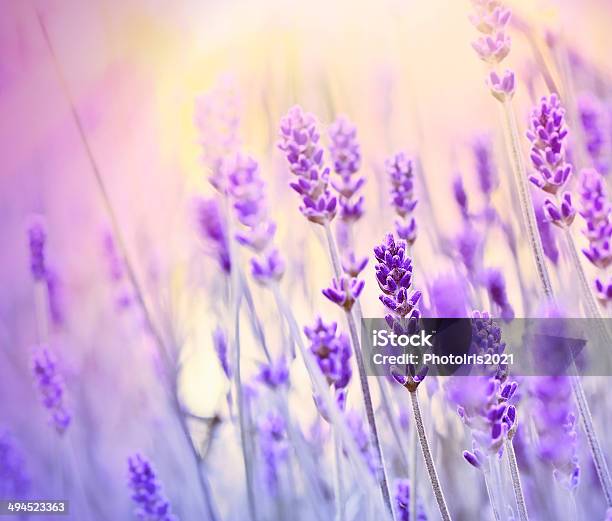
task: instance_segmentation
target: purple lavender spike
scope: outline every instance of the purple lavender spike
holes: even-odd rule
[[[321,371],[326,378],[329,384],[334,386],[338,390],[346,387],[351,379],[352,373],[350,362],[352,353],[348,336],[344,334],[337,334],[337,324],[334,322],[328,324],[324,323],[322,319],[318,317],[313,326],[304,328],[305,333],[310,342],[310,351],[315,357]]]
[[[415,196],[414,187],[415,180],[413,160],[407,156],[404,152],[399,152],[387,160],[385,164],[386,171],[391,183],[391,203],[396,213],[400,219],[396,223],[396,230],[399,236],[410,245],[416,240],[416,222],[414,218],[413,213],[418,202]]]
[[[328,189],[329,175],[329,168],[324,165],[323,148],[320,143],[320,135],[317,128],[317,123],[313,115],[305,112],[298,106],[293,106],[281,121],[280,130],[279,149],[284,152],[290,171],[297,179],[290,185],[302,196],[303,204],[299,209],[305,217],[315,223],[324,225],[333,219],[337,210],[337,200]]]
[[[231,270],[231,265],[229,249],[229,244],[226,230],[226,226],[216,199],[207,199],[201,198],[195,200],[196,215],[198,227],[201,236],[204,240],[211,253],[217,260],[222,269],[225,273],[229,274]]]
[[[132,497],[135,507],[135,513],[139,519],[150,521],[178,521],[176,517],[172,515],[169,502],[163,495],[162,490],[155,473],[150,464],[141,454],[136,454],[128,458],[129,480],[129,487],[132,492]]]
[[[394,502],[397,515],[397,521],[413,521],[410,517],[410,497],[413,492],[411,489],[409,480],[404,479],[396,481],[395,485]],[[418,501],[417,506],[417,521],[427,521],[427,516],[422,504]]]
[[[263,464],[264,479],[268,493],[274,497],[279,493],[280,477],[279,475],[280,467],[287,458],[289,449],[286,437],[286,428],[285,421],[282,416],[274,412],[270,412],[266,416],[259,424],[258,427]]]
[[[63,434],[71,423],[71,415],[66,408],[64,395],[65,393],[63,380],[58,370],[58,364],[55,357],[48,348],[44,347],[33,357],[32,370],[40,394],[43,405],[50,415],[50,423],[59,434]]]

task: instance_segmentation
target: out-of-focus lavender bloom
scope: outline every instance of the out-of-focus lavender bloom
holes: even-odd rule
[[[340,177],[331,181],[331,185],[339,193],[340,216],[342,220],[351,222],[360,218],[363,214],[363,206],[364,200],[363,196],[355,197],[366,181],[363,176],[355,176],[359,169],[361,162],[360,146],[357,140],[357,129],[346,117],[340,117],[330,126],[329,133],[331,143],[329,149],[333,164],[334,171]]]
[[[612,276],[609,276],[607,280],[599,278],[595,278],[595,287],[598,299],[605,304],[612,300]]]
[[[508,299],[506,289],[506,283],[502,271],[496,268],[489,268],[484,274],[484,282],[488,292],[489,297],[494,304],[499,308],[502,318],[506,321],[511,321],[514,317],[514,310]]]
[[[584,133],[587,150],[595,168],[603,175],[607,175],[609,166],[605,160],[605,151],[606,143],[604,125],[605,114],[600,102],[593,96],[589,94],[581,94],[578,100],[578,107],[580,119]]]
[[[50,423],[60,435],[64,433],[71,421],[71,416],[66,407],[64,401],[64,383],[58,369],[58,364],[55,357],[48,348],[44,347],[33,357],[32,371],[41,397],[42,404],[48,411],[50,415]]]
[[[296,180],[289,184],[302,198],[303,204],[300,209],[303,215],[313,222],[324,225],[332,220],[336,213],[337,200],[328,189],[329,175],[329,168],[324,165],[324,150],[320,143],[320,136],[315,118],[312,114],[306,113],[298,106],[293,106],[281,121],[280,128],[280,138],[278,146],[285,154],[291,172],[296,176]]]
[[[122,310],[127,308],[133,303],[133,297],[126,279],[126,272],[124,262],[119,253],[111,232],[108,231],[103,234],[103,251],[107,262],[109,277],[111,282],[116,289],[115,305],[118,310]]]
[[[512,99],[515,91],[515,76],[513,71],[509,70],[505,70],[501,76],[495,71],[490,72],[487,83],[493,96],[501,102],[504,102]]]
[[[279,489],[279,473],[281,464],[287,459],[288,453],[288,446],[286,438],[286,428],[285,421],[282,416],[274,412],[269,412],[266,416],[259,424],[260,449],[262,454],[263,460],[264,479],[269,493],[273,496],[277,496]]]
[[[211,254],[215,256],[224,272],[229,274],[231,269],[231,265],[228,240],[226,228],[226,224],[220,210],[219,205],[217,200],[213,198],[208,199],[198,198],[195,203],[197,223],[200,234],[211,251]]]
[[[511,45],[511,38],[504,32],[499,32],[494,35],[485,35],[472,42],[472,46],[476,52],[480,59],[490,64],[498,64],[507,56],[510,51]]]
[[[387,160],[385,164],[386,170],[391,183],[391,202],[396,214],[401,218],[395,222],[397,234],[400,238],[406,241],[408,245],[413,244],[416,239],[417,230],[416,223],[413,213],[418,202],[415,196],[414,185],[414,164],[412,159],[404,152],[399,152]]]
[[[457,174],[453,180],[453,192],[454,198],[460,209],[463,216],[466,217],[468,216],[468,200],[461,175]]]
[[[348,384],[352,375],[352,371],[350,361],[352,354],[349,340],[347,334],[337,332],[337,323],[333,322],[325,324],[319,316],[313,326],[304,328],[305,333],[310,342],[310,351],[315,357],[321,371],[326,378],[329,384],[334,386],[337,389],[345,388]]]
[[[415,521],[410,519],[410,501],[411,489],[409,480],[405,479],[400,479],[395,484],[394,498],[398,521]],[[417,521],[427,521],[427,516],[422,504],[423,503],[417,502]]]
[[[351,310],[355,302],[359,297],[365,285],[365,282],[356,278],[346,276],[342,276],[338,279],[336,278],[332,279],[332,285],[322,290],[323,295],[327,297],[332,302],[343,308],[347,312]]]
[[[65,318],[63,296],[63,289],[61,281],[55,269],[47,266],[45,279],[47,291],[48,310],[52,323],[57,326],[63,326]]]
[[[551,223],[544,214],[543,205],[535,203],[535,209],[536,219],[538,228],[542,243],[544,253],[555,265],[558,261],[559,257],[559,252],[553,232]]]
[[[531,386],[529,390],[531,397],[533,419],[538,435],[537,450],[539,457],[553,466],[555,478],[569,490],[573,490],[578,484],[580,476],[580,468],[578,464],[577,450],[576,417],[572,404],[572,391],[569,377],[563,376],[542,376],[531,379]]]
[[[466,222],[462,230],[457,237],[456,242],[457,250],[468,272],[476,275],[481,268],[482,249],[483,247],[482,236],[470,222]]]
[[[612,234],[612,206],[609,201],[604,179],[598,172],[592,169],[583,169],[580,177],[581,215],[585,220],[587,226],[581,231],[589,241],[588,247],[582,250],[587,259],[600,270],[604,271],[601,277],[597,277],[595,281],[595,287],[598,299],[605,305],[612,300],[612,277],[604,272],[612,262],[612,252],[611,248]]]
[[[346,422],[355,443],[370,471],[373,476],[377,476],[381,465],[371,444],[371,440],[367,428],[364,424],[362,417],[355,411],[346,411]]]
[[[432,308],[429,312],[435,312],[439,317],[448,318],[464,318],[468,316],[467,301],[467,293],[468,289],[465,279],[456,275],[448,274],[444,274],[434,279],[431,283],[429,289],[429,298]]]
[[[214,349],[222,369],[227,378],[231,380],[232,372],[228,357],[228,345],[226,335],[223,329],[218,326],[214,331],[212,336]]]
[[[265,364],[261,364],[259,370],[258,379],[267,386],[272,389],[276,389],[287,384],[289,380],[289,370],[286,358],[282,356],[275,361]]]
[[[24,456],[21,450],[17,445],[15,440],[8,430],[4,430],[0,432],[0,498],[9,498],[20,499],[25,495],[30,486],[30,478],[26,469]]]
[[[492,34],[504,30],[510,20],[511,16],[510,10],[504,7],[499,1],[491,0],[472,0],[474,12],[468,17],[478,31],[484,34]]]
[[[612,236],[612,206],[609,201],[603,177],[593,169],[585,169],[581,172],[580,183],[581,209],[580,213],[585,220],[586,226],[583,233],[589,242],[589,247],[582,250],[590,262],[600,269],[606,269],[612,262],[611,240]]]
[[[35,281],[43,281],[47,274],[45,259],[45,247],[47,236],[45,226],[40,218],[33,219],[28,228],[28,237],[30,256],[30,267],[32,275]]]
[[[542,97],[541,101],[532,112],[530,120],[530,127],[526,134],[531,143],[531,160],[537,174],[529,177],[530,181],[543,190],[554,195],[564,186],[572,172],[572,167],[566,158],[566,140],[568,131],[565,120],[565,110],[561,105],[559,99],[554,93],[548,97]]]
[[[483,369],[490,374],[481,376],[457,376],[449,380],[445,389],[448,400],[457,405],[457,411],[463,422],[470,428],[475,445],[472,452],[464,451],[464,458],[476,468],[480,468],[482,460],[479,450],[487,454],[494,454],[503,450],[503,440],[514,435],[517,426],[516,409],[511,403],[518,387],[517,382],[508,382],[506,368],[495,365]],[[502,354],[505,349],[505,344],[501,339],[501,330],[487,313],[475,312],[472,322],[472,342],[471,351],[475,354]]]
[[[608,508],[606,512],[606,516],[604,520],[605,521],[612,521],[612,508]]]
[[[251,272],[255,281],[263,285],[269,284],[272,281],[277,281],[281,279],[285,270],[285,263],[278,250],[276,249],[272,249],[262,254],[259,258],[255,257],[251,260]]]
[[[472,46],[480,58],[484,61],[491,64],[497,64],[503,60],[510,51],[511,43],[510,37],[506,34],[505,30],[511,16],[510,11],[502,6],[499,2],[495,2],[488,0],[473,0],[472,3],[474,9],[473,13],[470,17],[470,21],[483,36],[472,42]]]
[[[245,227],[235,235],[238,242],[254,251],[258,255],[251,260],[251,272],[257,282],[264,285],[281,279],[284,272],[285,264],[279,252],[272,245],[277,225],[269,218],[265,190],[265,183],[260,175],[258,163],[251,157],[236,153],[234,156],[225,160],[223,167],[228,184],[228,188],[238,220]]]
[[[150,464],[141,454],[136,454],[128,458],[129,482],[129,487],[132,492],[132,499],[135,505],[135,513],[138,519],[142,521],[177,521],[176,517],[172,515],[170,505],[168,501],[162,493],[162,488],[153,469]]]
[[[559,205],[550,199],[546,199],[544,202],[543,207],[544,214],[549,222],[553,223],[553,224],[562,228],[570,226],[575,218],[576,211],[572,203],[571,192],[564,192],[559,203]]]
[[[379,297],[382,303],[390,312],[385,318],[390,327],[404,331],[407,327],[412,327],[420,317],[417,307],[421,297],[421,291],[412,289],[412,276],[413,270],[412,261],[406,251],[406,244],[402,241],[395,241],[392,234],[387,234],[383,243],[373,250],[378,263],[375,267],[377,281],[383,294]]]
[[[209,92],[197,97],[194,120],[199,132],[199,141],[202,147],[202,159],[204,164],[210,171],[209,181],[220,193],[225,193],[227,189],[227,181],[222,170],[224,159],[237,151],[240,145],[239,132],[240,123],[239,112],[239,101],[236,86],[231,78],[225,77]]]
[[[493,161],[492,144],[489,135],[479,135],[472,142],[472,150],[480,188],[483,194],[488,197],[498,184],[498,180],[496,170]]]
[[[358,258],[356,256],[352,251],[342,260],[342,269],[348,276],[353,277],[357,277],[365,268],[368,262],[368,257]]]

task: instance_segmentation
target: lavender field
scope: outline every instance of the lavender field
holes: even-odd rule
[[[612,68],[612,4],[607,0],[440,0],[324,1],[64,0],[13,2],[0,2],[0,234],[0,519],[187,521],[478,521],[612,521],[612,400],[606,394],[612,380]],[[373,374],[367,326],[377,319],[392,333],[424,337],[432,320],[461,319],[468,329],[468,352],[489,358],[477,371],[447,370],[447,365],[394,362]]]

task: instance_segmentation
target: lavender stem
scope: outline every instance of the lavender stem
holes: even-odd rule
[[[410,519],[417,520],[417,456],[418,434],[415,425],[412,431],[410,451],[410,483],[411,489],[409,511]]]
[[[515,451],[513,445],[512,438],[507,438],[505,442],[506,450],[510,467],[513,487],[518,510],[519,518],[522,521],[528,521],[529,518],[522,488],[518,466]]]
[[[483,469],[483,475],[485,483],[485,486],[495,521],[501,521],[500,515],[497,507],[496,500],[494,496],[491,488],[490,479],[490,470],[485,467]]]
[[[255,497],[254,493],[251,454],[247,446],[247,441],[246,422],[244,408],[244,395],[241,377],[241,354],[240,331],[240,305],[242,297],[242,292],[239,294],[234,294],[234,307],[234,340],[236,352],[236,363],[235,380],[237,396],[238,414],[239,418],[240,438],[246,481],[247,495],[250,518],[253,521],[257,521],[257,515]],[[233,287],[237,290],[236,286]]]
[[[520,142],[515,114],[510,99],[502,103],[508,151],[514,177],[515,188],[518,193],[521,212],[520,213],[523,226],[526,232],[542,289],[547,299],[553,300],[553,291],[546,265],[540,236],[538,231],[536,218],[532,200],[527,181],[527,175],[523,157],[520,146]]]
[[[447,506],[439,480],[431,452],[422,417],[416,389],[415,391],[409,391],[417,431],[428,474],[432,485],[433,492],[441,514],[443,521],[450,521],[451,517]]]
[[[576,369],[575,364],[572,364],[574,373],[571,377],[571,381],[574,394],[587,439],[596,471],[599,478],[606,501],[608,507],[612,507],[612,481],[605,457],[602,451],[600,443],[595,431],[592,417],[585,393]]]
[[[363,396],[367,419],[371,431],[373,444],[377,454],[378,459],[381,463],[381,470],[379,484],[384,503],[395,520],[395,515],[391,503],[391,497],[382,450],[378,433],[371,395],[368,382],[356,324],[354,317],[349,310],[346,314],[349,330],[357,363],[361,388]]]
[[[333,435],[334,449],[335,475],[335,481],[334,485],[335,489],[336,513],[336,521],[345,521],[345,507],[344,488],[342,478],[342,472],[341,445],[336,432],[334,431]]]

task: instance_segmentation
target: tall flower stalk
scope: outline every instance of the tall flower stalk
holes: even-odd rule
[[[281,121],[279,147],[285,154],[291,172],[296,178],[290,185],[302,198],[301,213],[309,220],[324,227],[335,276],[330,287],[322,291],[325,296],[344,310],[357,363],[360,383],[368,422],[374,447],[381,465],[379,484],[383,501],[389,513],[394,516],[391,501],[391,496],[368,381],[355,318],[352,309],[364,286],[364,281],[351,274],[342,274],[342,266],[330,226],[337,209],[337,199],[329,190],[329,168],[325,166],[323,149],[320,143],[320,136],[314,116],[303,111],[300,107],[294,106]]]
[[[421,297],[421,291],[412,289],[412,261],[407,254],[407,244],[403,241],[396,241],[392,234],[388,234],[382,244],[374,248],[374,254],[378,263],[375,268],[377,281],[382,292],[380,299],[388,313],[385,318],[389,327],[399,334],[409,334],[415,332],[418,327],[420,313],[417,307]],[[408,390],[410,395],[416,430],[435,498],[442,518],[446,521],[451,519],[435,466],[425,429],[417,393],[417,388],[427,374],[427,367],[416,373],[413,366],[409,366],[410,374],[393,374],[394,378]]]
[[[522,154],[518,128],[512,102],[515,89],[515,77],[512,71],[506,70],[502,75],[493,69],[489,75],[488,82],[491,93],[501,104],[503,110],[505,135],[516,189],[518,193],[523,225],[526,231],[543,293],[549,302],[554,302],[554,295],[545,261],[541,239],[538,232],[533,203],[527,182],[527,173]],[[554,194],[559,187],[565,183],[569,174],[565,160],[563,141],[567,133],[557,97],[554,93],[549,99],[543,99],[539,108],[534,111],[532,121],[535,130],[529,136],[533,143],[532,162],[541,175],[531,181]],[[493,67],[499,64],[510,50],[510,40],[505,33],[511,13],[499,3],[486,0],[472,0],[474,11],[471,21],[484,36],[477,40],[475,47],[478,56]],[[612,507],[612,480],[592,422],[590,411],[579,377],[575,374],[572,378],[574,393],[581,415],[595,466],[597,470],[608,505]],[[607,340],[609,336],[593,298],[580,263],[570,232],[566,229],[565,233],[573,266],[578,276],[584,303],[590,316],[598,319],[599,338]],[[561,223],[568,224],[574,218],[571,197],[564,196],[557,204],[547,203],[547,215]]]

